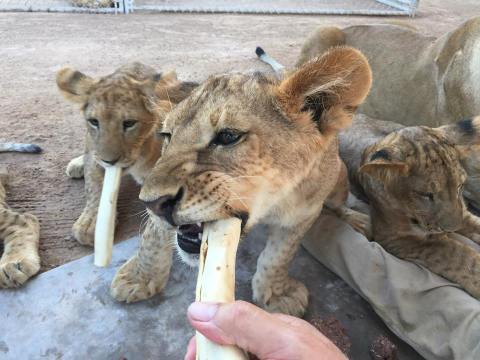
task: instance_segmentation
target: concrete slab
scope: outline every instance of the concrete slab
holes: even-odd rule
[[[27,359],[160,359],[165,360],[182,359],[188,340],[193,333],[186,320],[186,308],[194,298],[196,273],[176,259],[169,283],[163,293],[149,300],[140,303],[127,305],[115,302],[109,295],[109,285],[118,267],[133,254],[137,246],[138,238],[133,238],[115,246],[112,266],[105,269],[94,267],[92,256],[85,257],[44,273],[31,281],[23,289],[2,291],[0,299],[0,359]],[[363,300],[341,280],[315,260],[302,248],[292,265],[292,274],[306,283],[311,292],[310,306],[306,318],[335,316],[346,329],[352,343],[350,359],[370,359],[368,352],[371,343],[379,334],[387,334],[399,348],[401,359],[421,359],[408,345],[399,340],[386,328],[367,303]],[[251,300],[250,281],[253,275],[257,256],[264,244],[264,229],[258,228],[241,244],[237,269],[237,298]]]

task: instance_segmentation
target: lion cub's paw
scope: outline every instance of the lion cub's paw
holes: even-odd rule
[[[371,237],[371,228],[370,217],[369,215],[354,211],[351,213],[346,213],[346,222],[356,231],[363,235],[368,239],[372,238]]]
[[[160,292],[166,284],[168,277],[168,273],[164,275],[160,274],[145,274],[138,270],[137,260],[138,261],[137,256],[134,256],[121,267],[116,274],[112,282],[110,290],[111,296],[118,301],[129,303],[147,299]]]
[[[289,278],[281,284],[271,284],[268,286],[253,286],[253,297],[255,302],[256,302],[268,311],[273,313],[277,312],[299,317],[303,316],[308,305],[308,291],[304,284],[292,278]]]
[[[75,222],[73,226],[72,231],[74,237],[80,244],[90,246],[94,246],[94,238],[96,219],[96,214],[90,214],[83,212],[79,219]]]
[[[38,272],[40,268],[40,258],[31,256],[31,258],[20,257],[16,259],[11,257],[5,258],[0,261],[0,287],[5,288],[9,288],[18,287],[24,284],[27,280]]]
[[[82,155],[71,160],[68,164],[66,170],[66,175],[71,178],[75,179],[79,179],[84,177],[84,156]]]

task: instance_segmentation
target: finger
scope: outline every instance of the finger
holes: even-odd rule
[[[290,325],[295,325],[300,321],[304,321],[292,316],[279,313],[273,313],[272,316],[273,316],[279,320],[286,323]]]
[[[196,354],[196,339],[194,335],[189,341],[186,354],[184,358],[184,360],[195,360]]]
[[[188,317],[191,325],[209,339],[219,344],[236,345],[262,358],[278,352],[282,346],[278,345],[291,343],[294,337],[287,324],[268,313],[253,305],[242,301],[238,301],[230,304],[200,303],[193,303],[188,310]]]

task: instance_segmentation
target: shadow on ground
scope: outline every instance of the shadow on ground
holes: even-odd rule
[[[0,359],[126,359],[130,360],[151,359],[174,360],[183,358],[187,343],[193,333],[186,320],[186,309],[194,299],[196,272],[176,260],[173,267],[170,280],[164,292],[147,301],[127,305],[115,302],[109,295],[109,286],[117,268],[133,254],[137,246],[138,239],[134,238],[117,245],[114,249],[113,266],[106,269],[93,267],[91,255],[44,273],[32,280],[23,289],[3,291],[1,302],[2,312],[0,324]],[[336,317],[345,328],[351,343],[350,360],[370,360],[369,349],[372,341],[380,335],[386,335],[399,347],[399,359],[422,359],[411,348],[393,335],[385,326],[367,303],[362,299],[344,282],[301,249],[292,266],[292,274],[306,284],[310,291],[310,303],[306,319]],[[239,249],[237,267],[237,298],[251,301],[251,289],[250,284],[258,255],[264,245],[264,228],[255,228]]]

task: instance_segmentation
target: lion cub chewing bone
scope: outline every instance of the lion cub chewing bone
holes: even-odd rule
[[[174,235],[167,239],[152,238],[147,252],[158,254],[155,263],[166,261],[167,252],[157,253],[172,241],[176,244],[183,259],[192,264],[197,264],[203,223],[237,216],[243,219],[242,228],[244,232],[259,222],[268,225],[269,231],[266,247],[258,258],[257,270],[252,283],[254,300],[268,310],[302,316],[308,303],[308,291],[303,284],[289,276],[288,268],[303,236],[320,213],[325,199],[332,203],[341,203],[346,194],[346,172],[338,154],[338,131],[350,125],[355,110],[365,98],[371,85],[371,70],[365,58],[358,50],[347,47],[336,48],[305,64],[282,81],[259,73],[249,74],[213,75],[167,116],[162,132],[165,140],[162,156],[149,174],[139,196],[146,203],[153,226],[158,231],[171,231]],[[144,256],[147,251],[140,250],[138,256]],[[148,266],[143,266],[143,271],[148,273]]]
[[[85,177],[86,204],[82,213],[73,226],[72,232],[76,240],[85,245],[93,245],[96,220],[101,194],[104,173],[103,166],[116,166],[122,168],[124,174],[130,174],[140,185],[161,154],[162,140],[156,137],[155,132],[162,124],[166,113],[186,97],[198,84],[178,81],[175,72],[159,73],[151,67],[136,62],[122,66],[109,75],[98,78],[93,78],[71,68],[63,68],[57,74],[57,85],[63,95],[72,102],[79,104],[87,127],[85,154],[72,160],[67,166],[67,174],[71,177]]]

